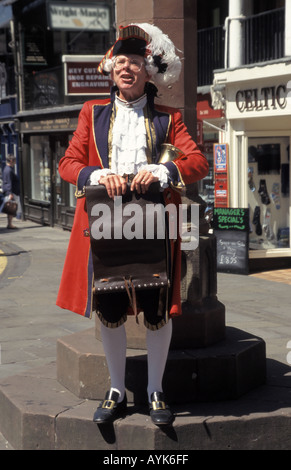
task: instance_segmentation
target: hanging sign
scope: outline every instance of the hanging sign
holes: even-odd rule
[[[228,145],[226,144],[214,144],[214,159],[215,173],[227,173],[228,167],[227,169],[228,163]]]
[[[215,177],[214,193],[215,199],[215,207],[228,207],[228,199],[229,201],[228,194],[228,181],[227,176],[225,176],[221,174],[216,174]]]
[[[63,55],[65,88],[65,95],[106,95],[110,93],[110,89],[112,85],[112,81],[107,77],[98,73],[97,70],[99,64],[102,59],[102,56],[69,56],[64,56]]]
[[[215,207],[228,207],[229,203],[228,178],[228,144],[214,144],[213,148],[214,156],[214,173],[215,185],[214,189],[215,203]]]
[[[98,4],[88,3],[69,3],[50,1],[47,5],[49,28],[54,30],[83,31],[83,30],[90,31],[97,31],[108,32],[110,29],[110,13],[108,5],[99,3]]]
[[[37,65],[47,65],[47,58],[46,60],[47,50],[45,40],[45,30],[41,27],[37,25],[33,25],[29,30],[27,28],[23,33],[22,37],[23,43],[23,61],[25,65]]]

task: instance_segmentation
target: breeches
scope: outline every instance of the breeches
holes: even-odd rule
[[[136,291],[136,295],[138,311],[144,313],[144,323],[147,328],[151,330],[157,330],[166,324],[168,320],[167,315],[167,289],[149,289],[145,290],[140,290]],[[128,313],[130,312],[130,301],[126,292],[118,292],[120,293],[104,294],[98,294],[96,301],[96,309],[98,317],[104,325],[110,328],[115,328],[121,325],[126,321]]]

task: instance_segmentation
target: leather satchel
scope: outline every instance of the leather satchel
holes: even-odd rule
[[[95,293],[100,294],[126,291],[135,305],[135,290],[169,287],[167,248],[168,244],[165,217],[159,183],[153,183],[145,195],[131,191],[128,183],[126,194],[114,199],[110,199],[103,185],[86,187],[86,203],[90,229],[90,238],[93,263]],[[157,223],[153,223],[153,216],[159,208]]]
[[[18,205],[14,200],[7,200],[4,204],[3,209],[2,207],[2,212],[8,215],[15,217],[17,213],[17,209]]]

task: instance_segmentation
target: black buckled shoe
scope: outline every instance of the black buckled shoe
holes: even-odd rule
[[[174,420],[174,417],[170,409],[166,404],[164,400],[164,394],[161,392],[153,392],[151,396],[151,402],[149,405],[150,415],[153,423],[158,426],[167,426],[172,424]]]
[[[113,390],[109,390],[106,394],[105,398],[100,404],[94,414],[93,418],[93,422],[98,423],[96,424],[103,423],[108,423],[113,422],[116,418],[120,417],[127,407],[127,398],[125,393],[123,401],[119,403],[117,401],[119,397],[119,393]]]

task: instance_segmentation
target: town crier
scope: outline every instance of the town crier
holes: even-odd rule
[[[77,206],[58,296],[57,303],[60,307],[90,318],[94,307],[101,322],[101,336],[112,385],[92,418],[97,423],[111,422],[126,412],[127,401],[125,388],[126,340],[125,322],[128,314],[132,313],[127,292],[99,294],[93,290],[93,269],[85,195],[86,187],[104,185],[110,199],[124,194],[129,181],[127,176],[131,174],[130,190],[144,195],[153,183],[158,183],[164,204],[174,204],[178,207],[181,202],[181,189],[205,177],[208,172],[208,163],[189,134],[179,110],[159,105],[159,91],[177,81],[181,70],[181,62],[174,45],[167,35],[154,25],[144,23],[120,27],[118,39],[105,55],[98,68],[100,73],[111,76],[114,84],[110,98],[103,100],[94,100],[86,102],[81,110],[77,128],[64,157],[60,160],[59,171],[62,178],[76,186]],[[179,235],[177,240],[171,240],[170,302],[167,308],[159,289],[136,292],[139,311],[143,311],[147,337],[148,367],[148,392],[149,412],[153,423],[158,426],[171,425],[174,419],[163,392],[162,381],[172,334],[172,317],[181,314],[180,286],[181,271],[180,242]],[[161,147],[165,142],[179,149],[178,157],[172,161],[160,162]]]

